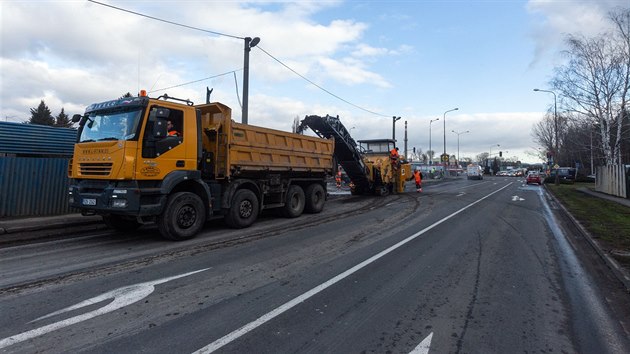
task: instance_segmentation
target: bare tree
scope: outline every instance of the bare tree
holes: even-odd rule
[[[594,38],[572,35],[568,36],[567,41],[568,49],[566,53],[570,59],[567,64],[556,69],[555,76],[551,83],[552,87],[561,95],[563,104],[567,110],[577,113],[577,117],[581,117],[586,124],[599,127],[599,139],[606,164],[622,163],[621,144],[624,127],[623,122],[627,111],[628,95],[630,88],[630,9],[622,9],[610,14],[610,18],[615,27],[614,31]]]
[[[539,145],[543,146],[548,151],[553,151],[554,131],[554,120],[553,113],[548,113],[542,120],[535,124],[532,130],[532,136]]]

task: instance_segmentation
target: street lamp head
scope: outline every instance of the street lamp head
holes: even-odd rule
[[[253,38],[249,44],[249,47],[252,48],[256,46],[260,41],[260,38],[258,37],[254,37],[256,38]]]
[[[460,108],[455,108],[452,110],[458,110]]]
[[[534,88],[533,91],[537,92],[540,91],[538,88]]]

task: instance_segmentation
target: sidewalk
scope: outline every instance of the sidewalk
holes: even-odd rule
[[[630,208],[630,199],[618,197],[599,192],[595,191],[592,190],[586,187],[582,187],[577,189],[578,191],[597,197],[608,200],[613,201],[626,206]]]

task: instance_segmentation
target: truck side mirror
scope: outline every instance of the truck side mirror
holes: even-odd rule
[[[153,126],[152,134],[154,138],[160,139],[166,137],[168,133],[167,128],[167,120],[170,114],[170,110],[166,108],[160,107],[155,107],[155,122]]]
[[[83,116],[79,114],[75,114],[75,116],[74,114],[71,120],[74,123],[76,123],[80,121],[82,117]]]
[[[152,134],[154,138],[156,138],[160,139],[166,137],[168,132],[167,131],[167,122],[166,118],[159,117],[159,113],[158,116],[153,127],[153,131]]]

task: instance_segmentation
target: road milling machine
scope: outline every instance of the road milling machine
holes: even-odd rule
[[[350,135],[348,131],[340,121],[339,117],[327,116],[323,117],[312,115],[305,117],[297,128],[298,133],[304,132],[307,127],[316,133],[319,137],[327,139],[334,138],[335,143],[333,155],[336,161],[344,170],[351,180],[351,191],[352,195],[365,194],[384,195],[390,193],[400,193],[404,192],[406,181],[413,179],[410,162],[400,158],[395,164],[390,157],[390,151],[395,148],[395,141],[391,139],[383,139],[363,140],[356,142]]]

